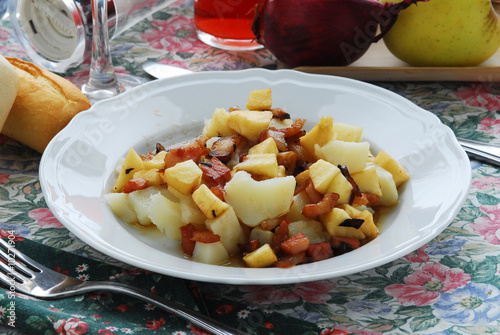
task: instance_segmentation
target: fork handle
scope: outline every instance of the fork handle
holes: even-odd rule
[[[166,311],[179,317],[215,335],[250,335],[246,332],[244,332],[229,326],[202,314],[192,310],[154,294],[131,286],[119,283],[113,283],[102,281],[90,281],[79,284],[79,286],[74,288],[83,293],[87,292],[103,290],[112,291],[130,296],[150,303],[160,307]]]

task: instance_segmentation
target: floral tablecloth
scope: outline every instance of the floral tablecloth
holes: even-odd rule
[[[402,258],[374,269],[343,277],[299,284],[263,286],[240,286],[192,282],[160,275],[126,265],[96,251],[75,237],[57,221],[46,205],[38,178],[40,154],[0,134],[0,233],[4,239],[12,240],[15,246],[51,268],[87,280],[112,280],[129,283],[149,290],[253,334],[403,334],[408,333],[431,334],[473,334],[500,333],[500,277],[498,265],[500,256],[500,171],[498,167],[471,161],[473,172],[471,189],[463,208],[450,226],[432,241]],[[3,332],[35,334],[204,334],[201,330],[148,304],[121,296],[102,292],[62,300],[40,301],[4,287],[0,293],[0,320]],[[276,68],[276,59],[265,49],[251,52],[230,52],[211,48],[196,39],[193,25],[192,2],[180,0],[139,23],[112,41],[112,51],[117,71],[145,76],[140,64],[149,59],[197,71],[235,70],[255,67]],[[375,82],[375,84],[396,92],[435,114],[459,136],[500,145],[500,84],[489,82]],[[0,25],[0,54],[29,60],[13,34],[8,15],[4,15]],[[64,73],[69,80],[77,80],[87,76],[89,63]],[[16,316],[12,319],[12,302]]]

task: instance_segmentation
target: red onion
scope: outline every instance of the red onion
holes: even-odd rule
[[[415,3],[429,0],[405,0],[399,3],[382,3],[376,0],[262,0],[258,6],[252,28],[258,42],[264,46],[286,65],[290,67],[305,66],[343,66],[348,65],[360,58],[368,49],[371,44],[380,40],[396,21],[399,12]],[[378,26],[382,26],[380,34],[376,35]]]

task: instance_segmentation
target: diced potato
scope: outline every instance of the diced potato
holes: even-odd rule
[[[355,173],[364,169],[366,165],[370,148],[369,142],[348,142],[333,140],[323,146],[315,145],[315,153],[318,158],[323,159],[335,165],[346,165],[350,173]]]
[[[264,220],[278,217],[287,213],[291,205],[295,189],[295,181],[294,177],[290,176],[259,181],[255,181],[247,172],[242,171],[238,171],[229,182],[225,186],[226,196],[226,200],[230,206],[232,206],[240,220],[250,227],[254,227]]]
[[[299,193],[293,197],[293,202],[286,216],[290,221],[297,221],[307,220],[309,219],[302,215],[302,211],[305,205],[308,204],[312,203],[311,199],[309,197],[306,193],[307,192],[301,192]]]
[[[361,142],[364,130],[363,127],[351,125],[350,124],[340,123],[337,122],[333,124],[334,134],[334,139],[349,142]]]
[[[249,239],[251,241],[256,239],[259,240],[260,245],[269,244],[271,244],[273,240],[274,234],[272,231],[263,229],[259,226],[255,227],[251,231]]]
[[[157,170],[166,168],[165,167],[165,162],[164,160],[167,153],[167,151],[162,151],[157,154],[150,160],[148,161],[144,161],[144,169],[157,169]]]
[[[121,168],[116,182],[111,192],[121,192],[123,188],[129,180],[133,178],[134,173],[143,169],[143,162],[142,160],[135,150],[131,148],[126,156]]]
[[[244,256],[243,259],[247,265],[252,268],[259,268],[268,267],[275,263],[278,260],[276,255],[272,249],[269,244],[264,244],[264,245],[252,252]]]
[[[322,159],[320,159],[309,166],[309,175],[311,179],[315,189],[324,195],[335,177],[340,173],[340,169],[336,166]]]
[[[128,193],[128,199],[130,203],[138,218],[138,222],[142,225],[147,225],[151,224],[151,220],[149,216],[149,211],[150,199],[153,194],[156,194],[161,192],[160,188],[154,187],[150,187],[148,188]]]
[[[272,154],[277,155],[279,152],[278,148],[277,148],[275,140],[271,137],[268,138],[255,146],[254,146],[248,151],[248,155],[257,154]]]
[[[222,243],[219,240],[218,242],[208,243],[196,242],[192,258],[196,261],[207,264],[218,265],[222,265],[227,263],[230,261],[229,256],[227,252]]]
[[[251,91],[247,102],[246,107],[249,110],[260,111],[264,111],[272,109],[272,91],[269,87],[268,89],[264,89]]]
[[[335,193],[339,194],[338,204],[342,204],[349,203],[353,187],[351,183],[346,179],[342,173],[338,173],[333,179],[325,192],[325,193]]]
[[[245,171],[251,174],[259,176],[266,178],[273,178],[277,176],[278,172],[278,167],[277,158],[275,154],[248,154],[243,162],[237,164],[233,169],[236,171]]]
[[[232,255],[239,251],[238,244],[243,244],[247,242],[247,238],[243,229],[240,224],[238,219],[233,209],[230,206],[223,214],[214,219],[206,219],[206,227],[215,234],[219,235],[222,243],[229,254]]]
[[[196,187],[200,185],[202,176],[202,171],[194,161],[190,159],[186,161],[178,163],[176,165],[165,170],[163,177],[164,181],[169,185],[181,193],[185,195],[191,194]]]
[[[230,114],[223,108],[216,108],[213,114],[211,119],[205,127],[202,134],[208,138],[220,136],[227,136],[234,135],[237,133],[233,129],[228,126],[228,121]]]
[[[192,196],[193,200],[198,207],[205,216],[209,219],[213,219],[218,217],[222,215],[230,206],[225,202],[219,199],[205,184],[201,184],[193,193]]]
[[[235,111],[230,113],[227,122],[228,126],[239,134],[254,142],[258,142],[260,134],[263,130],[267,129],[270,123],[273,116],[270,111]]]
[[[331,236],[348,237],[357,238],[355,239],[361,240],[365,239],[364,233],[359,229],[352,227],[348,227],[338,226],[342,223],[347,219],[351,218],[348,213],[344,210],[339,208],[335,208],[329,213],[321,216],[321,221]]]
[[[321,222],[314,220],[304,220],[302,221],[298,221],[292,222],[288,224],[289,234],[290,237],[295,235],[300,232],[304,234],[310,241],[311,244],[319,243],[325,241],[329,240],[329,235]]]
[[[375,163],[392,174],[395,183],[397,188],[410,179],[410,177],[408,173],[402,165],[398,161],[393,158],[387,153],[384,151],[380,151],[377,155],[374,160]]]
[[[126,223],[129,224],[137,223],[138,219],[136,214],[131,205],[128,199],[128,193],[110,193],[105,195],[105,199],[113,213],[119,218]]]
[[[328,143],[334,138],[333,123],[333,119],[330,115],[326,117],[322,117],[320,121],[308,132],[300,138],[300,144],[304,147],[311,157],[316,157],[315,148],[316,143],[321,147]]]
[[[350,175],[354,180],[358,186],[361,192],[374,194],[380,197],[382,193],[377,172],[375,166],[371,163],[367,163],[366,167],[363,170]]]
[[[168,187],[169,192],[173,194],[177,199],[179,203],[181,210],[181,221],[186,224],[192,223],[194,225],[198,227],[204,227],[205,223],[206,217],[195,203],[191,195],[185,195],[177,191],[173,187]]]
[[[382,195],[379,200],[379,206],[393,206],[397,204],[399,197],[397,188],[391,173],[387,171],[379,166],[375,164],[376,171],[379,178],[379,182],[381,187]]]
[[[364,210],[354,218],[365,220],[364,221],[362,225],[359,229],[365,234],[366,238],[371,239],[375,239],[378,235],[378,227],[375,225],[372,213],[371,214],[368,210]]]
[[[163,184],[164,183],[162,178],[161,177],[161,172],[157,171],[159,170],[154,168],[153,169],[141,170],[137,172],[133,175],[133,178],[142,178],[147,180],[148,182],[147,186],[159,186]]]
[[[181,221],[181,209],[179,204],[168,199],[160,193],[156,193],[151,196],[149,200],[148,213],[152,223],[161,231],[165,233],[168,238],[174,240],[181,240],[181,236],[180,227],[186,224]]]

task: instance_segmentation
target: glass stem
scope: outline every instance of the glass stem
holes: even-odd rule
[[[92,55],[89,78],[88,82],[83,89],[85,94],[89,95],[96,94],[105,94],[111,96],[116,95],[123,91],[117,80],[113,66],[109,43],[109,34],[107,21],[108,15],[108,8],[107,4],[108,0],[92,0],[93,34],[93,42]]]

